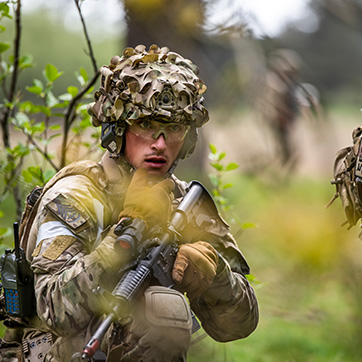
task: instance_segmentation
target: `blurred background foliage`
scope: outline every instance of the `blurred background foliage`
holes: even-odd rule
[[[258,33],[252,25],[254,20],[243,9],[242,3],[235,0],[85,0],[80,2],[98,68],[125,47],[139,44],[167,46],[193,60],[200,68],[202,77],[208,86],[205,103],[210,110],[211,120],[202,131],[197,149],[190,159],[181,163],[176,174],[187,181],[197,177],[211,189],[213,185],[207,174],[215,172],[207,157],[210,152],[208,144],[223,152],[226,162],[240,166],[225,175],[224,184],[233,184],[222,193],[232,207],[225,213],[235,234],[241,234],[237,240],[251,267],[260,306],[260,325],[248,339],[225,344],[216,343],[207,337],[192,345],[189,361],[362,361],[361,331],[362,321],[361,243],[358,239],[357,227],[349,231],[341,226],[345,218],[338,199],[328,210],[323,207],[335,193],[330,181],[335,153],[341,148],[351,144],[351,130],[361,124],[362,20],[362,3],[357,0],[308,0],[305,12],[288,23],[276,34],[267,34],[260,24]],[[30,54],[34,66],[20,71],[17,88],[21,93],[21,101],[36,101],[38,95],[25,91],[37,79],[44,79],[43,70],[51,63],[62,74],[52,85],[52,91],[57,98],[78,83],[75,74],[82,66],[87,74],[92,74],[93,67],[74,0],[23,0],[21,54]],[[269,54],[279,48],[289,48],[300,56],[298,82],[310,84],[317,90],[317,103],[300,107],[288,137],[293,147],[293,156],[288,163],[281,162],[276,139],[268,124],[260,115],[257,99],[263,94]],[[0,222],[3,249],[12,244],[11,226],[17,217],[16,207],[11,190],[6,190],[6,170],[2,169],[0,188],[1,193]],[[0,24],[7,29],[0,33],[0,43],[10,43],[9,49],[1,53],[2,68],[13,50],[14,20],[4,17]],[[22,200],[33,183],[40,180],[27,181],[23,173],[17,182]],[[10,124],[11,145],[24,141],[24,134]],[[34,156],[23,161],[26,166],[39,165],[49,172],[50,166]],[[79,158],[78,148],[72,149],[72,137],[69,141],[67,163]],[[92,132],[74,130],[78,144],[85,142]],[[54,162],[59,160],[59,142],[55,139],[49,145],[53,152]],[[7,161],[2,143],[0,159],[3,167]],[[60,124],[59,117],[49,118],[50,125]],[[100,149],[92,149],[91,158],[99,157]],[[3,92],[1,96],[2,110],[6,103]],[[41,120],[40,115],[34,115],[35,124]],[[235,217],[243,225],[254,226],[241,228]]]

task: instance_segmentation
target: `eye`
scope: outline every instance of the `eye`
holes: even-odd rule
[[[138,126],[143,129],[151,129],[152,127],[152,125],[150,121],[148,120],[144,120],[139,122],[138,121]]]
[[[167,129],[169,132],[176,133],[182,131],[183,128],[182,125],[176,124],[172,124],[168,126]]]

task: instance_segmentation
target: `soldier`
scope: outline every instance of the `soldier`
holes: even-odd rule
[[[178,54],[154,45],[147,50],[144,45],[125,49],[122,57],[112,57],[110,65],[101,67],[101,87],[94,95],[95,101],[89,107],[94,126],[102,126],[101,144],[107,151],[100,162],[80,161],[67,166],[46,185],[36,205],[36,215],[33,222],[28,222],[22,233],[22,245],[26,244],[26,254],[34,274],[37,316],[30,321],[23,340],[23,358],[27,361],[38,361],[39,355],[46,361],[70,361],[74,353],[82,350],[94,332],[104,311],[104,307],[93,291],[99,286],[110,293],[120,279],[119,271],[131,258],[126,251],[115,252],[114,247],[117,237],[116,226],[126,217],[143,219],[148,230],[154,230],[167,224],[172,210],[184,196],[186,183],[177,179],[173,174],[177,162],[191,154],[197,141],[198,128],[208,121],[208,113],[202,102],[206,86],[198,76],[196,65]],[[190,309],[197,315],[206,333],[217,341],[225,342],[247,337],[256,328],[258,321],[258,307],[255,293],[245,277],[250,269],[227,228],[209,227],[207,232],[197,233],[182,241],[171,273],[177,287],[173,289],[153,285],[146,290],[145,295],[135,302],[129,323],[111,325],[99,349],[108,361],[185,361],[190,343],[192,327]]]
[[[277,49],[270,54],[268,60],[268,69],[265,78],[265,83],[259,96],[261,98],[258,105],[263,119],[269,127],[275,139],[282,165],[286,165],[295,160],[295,153],[292,145],[291,134],[298,114],[299,106],[297,94],[297,90],[299,85],[299,75],[301,62],[298,54],[289,49]]]

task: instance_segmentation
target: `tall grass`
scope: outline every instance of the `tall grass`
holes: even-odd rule
[[[358,227],[349,230],[340,226],[345,219],[339,199],[328,209],[323,208],[335,192],[328,181],[314,181],[297,178],[291,179],[287,182],[264,183],[260,178],[250,178],[240,175],[233,178],[234,187],[229,191],[229,196],[235,203],[234,211],[242,221],[255,223],[257,228],[244,230],[238,242],[252,268],[252,273],[259,282],[255,287],[260,306],[260,323],[255,332],[246,339],[225,344],[217,343],[207,338],[193,346],[190,352],[189,361],[246,361],[250,362],[311,361],[362,361],[361,327],[362,323],[362,262],[362,243],[358,238]]]

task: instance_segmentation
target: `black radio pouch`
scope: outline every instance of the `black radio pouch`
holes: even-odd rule
[[[18,230],[18,224],[14,223],[15,250],[7,249],[4,255],[1,256],[0,263],[0,272],[3,296],[5,301],[5,310],[8,315],[16,317],[32,317],[35,311],[35,301],[33,275],[29,263],[26,259],[23,249],[19,247]]]

